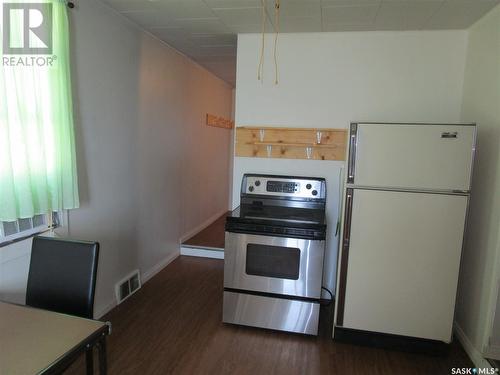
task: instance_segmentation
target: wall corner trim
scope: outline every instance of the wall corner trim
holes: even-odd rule
[[[196,227],[182,235],[179,239],[179,243],[181,244],[199,232],[206,228],[227,212],[229,212],[227,208],[218,212],[213,215]]]
[[[491,364],[485,359],[480,351],[476,348],[474,346],[472,342],[457,322],[456,320],[454,323],[454,332],[456,337],[462,345],[465,351],[474,364],[478,368],[490,368]]]
[[[179,256],[180,254],[179,250],[178,249],[174,252],[169,254],[159,262],[148,270],[146,272],[142,273],[142,278],[143,284],[150,280],[153,277],[169,264]]]

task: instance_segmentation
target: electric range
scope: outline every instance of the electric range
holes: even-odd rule
[[[326,232],[325,212],[326,196],[326,182],[323,178],[246,174],[243,176],[240,196],[241,205],[230,214],[226,220],[224,275],[224,295],[223,322],[315,335],[318,329],[319,314]]]

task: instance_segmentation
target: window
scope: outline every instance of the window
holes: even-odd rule
[[[0,45],[0,222],[10,222],[6,228],[22,230],[36,224],[40,217],[54,211],[79,207],[76,165],[69,59],[69,32],[66,3],[62,0],[14,1],[0,2],[0,31],[2,39]],[[37,24],[33,31],[31,24]]]
[[[4,244],[43,232],[47,230],[51,227],[53,228],[58,227],[61,223],[60,218],[63,216],[56,212],[52,212],[52,219],[49,214],[39,214],[29,218],[25,218],[14,221],[6,221],[0,222],[0,245]]]

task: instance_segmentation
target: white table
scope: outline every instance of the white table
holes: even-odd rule
[[[110,327],[108,323],[71,316],[54,312],[8,303],[0,302],[0,375],[59,374],[66,368],[81,354],[85,352],[87,359],[87,374],[93,374],[93,347],[97,346],[99,354],[99,374],[106,374],[107,370],[106,361],[106,337],[109,333]]]

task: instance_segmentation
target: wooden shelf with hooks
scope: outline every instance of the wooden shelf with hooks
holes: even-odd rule
[[[235,152],[236,156],[249,157],[324,160],[345,160],[345,156],[347,137],[347,129],[317,128],[290,128],[280,127],[259,126],[255,127],[236,127],[236,143]]]
[[[206,116],[206,125],[216,127],[228,129],[230,129],[234,128],[234,122],[231,120],[218,116],[217,116],[207,113]]]

